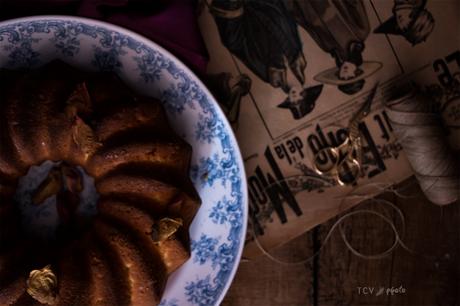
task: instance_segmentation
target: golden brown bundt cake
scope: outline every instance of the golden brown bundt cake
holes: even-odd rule
[[[28,270],[33,264],[33,259],[27,258],[27,254],[32,251],[26,244],[21,242],[19,237],[16,236],[14,242],[8,245],[7,249],[1,249],[0,254],[0,305],[9,305],[14,303],[19,297],[25,293],[27,288],[25,285],[28,274]]]
[[[25,164],[18,159],[17,153],[13,145],[12,146],[11,136],[8,132],[8,126],[6,118],[6,110],[7,106],[6,99],[8,93],[15,82],[20,77],[17,73],[4,70],[0,70],[0,91],[1,95],[0,108],[0,179],[0,185],[6,184],[6,181],[11,180],[18,177],[25,168]]]
[[[120,290],[121,286],[116,284],[120,281],[112,271],[116,267],[111,267],[111,263],[107,260],[107,256],[101,248],[95,239],[88,239],[85,252],[86,259],[89,263],[90,272],[89,291],[87,294],[89,295],[89,305],[121,305],[121,299],[118,295],[124,290]]]
[[[124,143],[113,146],[104,146],[91,157],[87,164],[87,170],[89,174],[93,176],[96,180],[106,175],[110,172],[115,171],[120,166],[132,163],[147,163],[159,166],[167,166],[172,173],[176,173],[186,175],[189,166],[191,155],[191,149],[189,145],[175,139],[169,140],[157,139],[153,138],[152,140],[148,141],[143,140],[139,141],[134,138],[131,142],[128,138]]]
[[[33,98],[29,93],[33,94],[36,90],[35,82],[26,75],[23,75],[14,85],[7,99],[7,104],[8,131],[11,136],[12,141],[22,161],[27,164],[38,164],[42,153],[43,143],[49,143],[49,139],[48,134],[41,129],[37,124],[38,118],[34,113],[35,112],[34,105],[41,105],[38,103],[29,103],[36,99],[43,100],[37,97]],[[24,92],[26,86],[31,88]],[[37,130],[36,134],[33,130]],[[33,133],[34,137],[30,137]]]
[[[66,248],[59,257],[55,266],[55,270],[56,276],[59,281],[57,285],[57,293],[54,305],[62,306],[75,305],[89,305],[89,293],[90,277],[89,262],[84,254],[86,251],[84,245],[77,243]]]
[[[121,227],[126,228],[130,231],[145,248],[146,251],[151,254],[151,258],[160,257],[165,267],[166,274],[170,274],[188,259],[188,252],[180,241],[176,237],[163,241],[155,242],[152,238],[152,232],[156,223],[160,222],[161,217],[156,220],[149,213],[133,204],[127,202],[112,200],[102,200],[99,204],[99,214],[103,219],[110,220]]]
[[[20,234],[18,231],[20,227],[18,225],[20,221],[16,208],[11,200],[3,200],[6,198],[2,197],[0,203],[0,252],[8,246],[14,240],[16,236]]]
[[[180,191],[175,187],[147,177],[141,177],[121,175],[113,175],[97,183],[98,192],[102,197],[115,198],[119,199],[121,198],[130,199],[134,202],[138,202],[139,204],[147,207],[151,213],[164,214],[167,212],[168,207],[172,202],[175,197]]]
[[[159,303],[169,275],[183,264],[191,256],[188,229],[200,205],[200,199],[188,176],[192,151],[191,146],[175,134],[159,101],[134,94],[118,77],[109,73],[83,73],[57,60],[37,70],[20,72],[0,70],[0,305],[154,305]],[[39,207],[54,197],[59,218],[54,240],[45,241],[31,237],[23,229],[24,207]],[[86,195],[88,180],[93,182],[98,194],[97,213],[88,224],[77,212]],[[22,179],[32,175],[50,162],[46,178],[25,195],[20,194]],[[24,197],[29,197],[28,202],[22,202]]]
[[[57,110],[52,119],[49,120],[48,130],[51,135],[51,141],[50,146],[53,150],[54,154],[53,153],[51,160],[65,160],[72,164],[83,164],[85,159],[84,152],[82,152],[75,141],[74,135],[78,130],[79,124],[77,115],[79,112],[86,114],[90,105],[89,95],[84,82],[74,84],[74,85],[70,94],[64,101],[66,101]]]
[[[125,105],[112,109],[112,111],[100,119],[95,127],[95,132],[99,141],[103,143],[111,138],[124,133],[131,133],[135,131],[143,130],[154,131],[155,134],[160,135],[164,133],[171,132],[167,120],[166,114],[160,104],[149,101],[142,101],[146,99],[139,99],[138,104],[133,106],[127,106]]]
[[[162,277],[164,268],[162,263],[155,258],[150,258],[143,252],[142,247],[138,242],[133,240],[128,233],[114,225],[100,219],[94,220],[94,232],[98,237],[103,247],[116,264],[115,268],[119,278],[125,282],[127,287],[125,304],[130,305],[155,305],[159,303],[161,298],[161,294],[165,285],[165,278]]]
[[[15,187],[5,182],[1,182],[0,180],[0,199],[5,199],[10,197],[14,194],[15,188]],[[3,202],[2,204],[0,200],[0,205],[3,205]]]
[[[23,275],[17,275],[19,276],[9,283],[2,283],[1,286],[0,297],[0,301],[1,305],[12,305],[26,293],[26,288],[24,284],[26,283],[27,277]]]

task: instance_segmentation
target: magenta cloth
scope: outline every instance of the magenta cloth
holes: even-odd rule
[[[118,25],[132,30],[144,36],[161,45],[175,55],[196,72],[201,75],[205,73],[208,57],[207,51],[203,42],[197,22],[196,7],[196,1],[191,0],[65,0],[0,0],[0,19],[7,19],[24,16],[51,14],[73,15],[97,19]]]

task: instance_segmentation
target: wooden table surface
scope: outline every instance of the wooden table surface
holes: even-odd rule
[[[411,194],[412,198],[399,198],[392,194],[378,196],[396,204],[404,214],[406,226],[403,242],[416,253],[411,253],[399,246],[388,256],[382,259],[369,260],[358,257],[348,250],[341,237],[339,231],[335,231],[318,256],[313,260],[305,264],[290,266],[277,264],[264,256],[252,261],[241,263],[233,283],[222,305],[254,306],[281,305],[460,305],[460,202],[442,207],[431,204],[423,195],[415,181],[411,179],[402,184],[406,187],[405,194]],[[352,246],[364,254],[379,253],[391,246],[394,240],[393,230],[387,224],[377,217],[369,215],[355,215],[343,223],[346,234]],[[326,235],[339,216],[306,233],[273,252],[274,256],[286,261],[295,261],[312,255],[320,246]],[[391,216],[397,227],[402,229],[399,214],[379,203],[366,202],[357,206],[351,210],[371,209]]]

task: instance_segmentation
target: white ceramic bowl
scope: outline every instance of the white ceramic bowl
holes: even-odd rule
[[[140,93],[156,97],[162,100],[174,129],[193,146],[193,152],[191,176],[203,202],[190,230],[192,241],[192,254],[190,260],[170,277],[161,305],[215,305],[220,303],[234,276],[240,259],[245,238],[247,218],[247,195],[244,168],[236,140],[224,115],[209,92],[196,76],[174,56],[153,42],[125,29],[110,24],[82,18],[62,16],[38,16],[0,22],[0,68],[34,68],[58,58],[74,66],[88,70],[107,70],[116,72],[127,84]]]

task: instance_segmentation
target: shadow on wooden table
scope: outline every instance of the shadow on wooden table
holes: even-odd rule
[[[304,265],[288,266],[278,264],[265,257],[248,262],[242,262],[232,285],[222,305],[255,306],[281,305],[285,306],[292,305],[460,305],[460,202],[443,207],[432,204],[423,196],[417,184],[410,184],[405,193],[415,196],[404,199],[391,195],[379,196],[394,203],[404,212],[406,225],[404,243],[417,254],[412,254],[399,246],[387,258],[372,260],[364,259],[354,255],[348,250],[337,231],[333,235],[320,254],[315,259]],[[345,232],[352,246],[364,254],[379,253],[390,247],[394,241],[393,231],[383,220],[370,215],[356,215],[344,221]],[[336,217],[292,241],[274,252],[274,256],[285,261],[297,261],[312,255],[319,248],[327,233],[338,217]],[[386,208],[378,203],[363,203],[353,209],[371,209],[379,211]],[[391,214],[394,222],[400,230],[401,224],[398,214],[387,209],[387,214]]]

